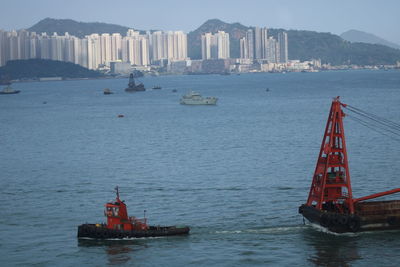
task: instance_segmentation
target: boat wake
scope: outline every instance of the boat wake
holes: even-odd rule
[[[271,227],[255,229],[234,230],[215,231],[214,233],[219,234],[285,234],[290,233],[297,232],[305,228],[307,226],[301,225],[297,225],[293,226],[289,226]]]
[[[328,229],[321,226],[317,224],[311,223],[310,223],[306,225],[308,225],[312,227],[314,229],[320,232],[332,235],[339,236],[349,236],[351,237],[358,236],[361,234],[359,233],[348,232],[344,233],[338,233],[330,231]]]

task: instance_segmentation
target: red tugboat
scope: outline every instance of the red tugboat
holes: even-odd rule
[[[133,217],[128,217],[126,204],[120,200],[119,195],[118,187],[116,187],[116,201],[105,204],[105,215],[107,218],[107,224],[83,224],[78,227],[78,238],[110,239],[136,238],[149,237],[154,237],[189,234],[189,227],[163,226],[148,226],[146,218],[140,219]]]
[[[318,224],[333,232],[339,233],[378,230],[400,229],[400,200],[378,201],[365,201],[399,192],[400,188],[359,198],[353,198],[347,154],[343,123],[343,118],[347,115],[342,111],[342,107],[349,111],[357,113],[361,115],[366,114],[371,118],[371,114],[345,104],[341,103],[338,97],[333,100],[331,107],[316,166],[307,202],[299,207],[299,213],[303,215],[308,221]],[[399,124],[385,120],[387,125],[399,128]]]

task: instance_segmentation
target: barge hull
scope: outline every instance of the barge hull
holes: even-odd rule
[[[319,210],[312,206],[305,205],[299,206],[299,213],[303,215],[306,219],[312,223],[315,223],[322,226],[330,231],[338,233],[353,232],[384,230],[400,230],[400,200],[393,200],[391,201],[375,201],[354,203],[355,210],[355,214],[345,214],[323,210]]]

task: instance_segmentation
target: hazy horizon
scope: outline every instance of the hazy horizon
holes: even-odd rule
[[[113,2],[101,0],[71,0],[67,2],[59,0],[39,0],[35,1],[21,0],[6,0],[1,5],[3,13],[0,17],[0,29],[8,30],[29,28],[41,20],[48,17],[58,19],[71,19],[83,22],[101,22],[120,25],[142,30],[156,29],[161,30],[181,30],[188,32],[196,29],[207,20],[216,18],[228,23],[238,22],[246,26],[257,26],[264,27],[329,32],[339,35],[346,31],[353,29],[373,34],[392,42],[400,44],[400,30],[397,26],[400,22],[398,14],[400,7],[400,1],[388,0],[380,3],[372,0],[364,0],[326,2],[315,0],[310,0],[301,2],[290,0],[276,2],[272,1],[252,0],[246,2],[235,0],[228,1],[224,0],[216,1],[206,0],[195,2],[180,0],[141,2],[125,0],[117,0]]]

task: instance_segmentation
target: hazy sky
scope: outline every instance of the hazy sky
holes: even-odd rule
[[[217,18],[229,23],[239,22],[246,26],[266,26],[271,28],[302,29],[339,34],[350,29],[365,31],[379,36],[387,40],[400,44],[400,0],[243,0],[106,0],[0,0],[0,29],[6,30],[28,28],[45,17],[58,18],[68,18],[85,22],[103,22],[117,24],[143,30],[153,29],[193,31],[208,19]]]

